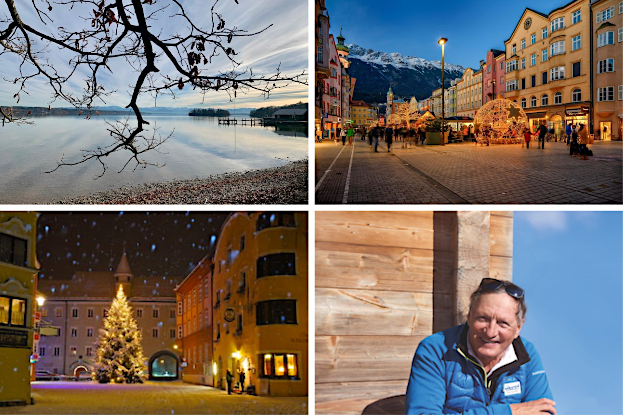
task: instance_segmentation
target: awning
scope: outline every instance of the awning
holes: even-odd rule
[[[541,118],[545,118],[547,113],[545,112],[535,112],[531,113],[526,113],[527,117],[530,119]]]
[[[579,107],[581,108],[566,109],[564,113],[568,116],[580,116],[587,115],[589,111],[589,107]]]

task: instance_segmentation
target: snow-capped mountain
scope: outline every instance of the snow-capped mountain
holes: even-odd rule
[[[419,57],[404,56],[399,53],[386,53],[363,48],[357,45],[351,44],[348,59],[351,63],[349,73],[353,77],[357,79],[353,99],[358,100],[363,100],[369,103],[385,103],[387,90],[391,86],[395,96],[399,98],[409,98],[414,95],[418,100],[429,97],[434,89],[438,88],[441,84],[440,73],[441,61],[428,61]],[[462,66],[444,62],[446,87],[450,85],[451,80],[462,76],[464,70]]]

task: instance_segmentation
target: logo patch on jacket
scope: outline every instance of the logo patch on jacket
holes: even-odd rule
[[[503,391],[505,396],[509,396],[519,394],[521,394],[521,385],[519,381],[514,381],[516,382],[511,382],[504,384]]]

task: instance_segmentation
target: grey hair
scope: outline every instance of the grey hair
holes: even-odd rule
[[[501,284],[497,289],[484,291],[479,288],[471,294],[470,299],[469,311],[471,312],[479,302],[481,297],[483,294],[498,293],[506,293],[505,286]],[[524,319],[527,312],[527,307],[525,301],[525,295],[518,299],[509,295],[512,298],[517,302],[517,310],[516,315],[518,324],[522,325],[521,324]]]

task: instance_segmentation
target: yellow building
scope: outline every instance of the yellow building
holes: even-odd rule
[[[363,101],[352,101],[350,107],[350,115],[354,125],[368,127],[377,121],[377,117],[375,109],[371,106]]]
[[[33,328],[34,294],[36,290],[36,278],[39,267],[36,256],[36,225],[39,214],[30,212],[0,212],[0,406],[6,404],[31,404],[30,371],[30,358],[33,351]]]
[[[239,374],[242,369],[245,375],[244,389],[254,388],[257,395],[280,396],[308,396],[308,226],[306,213],[277,212],[247,213],[231,214],[221,229],[214,256],[213,291],[213,328],[214,355],[213,368],[217,378],[216,384],[225,390],[227,370],[239,382]]]
[[[623,140],[623,0],[597,0],[591,4],[593,19],[593,86],[594,128],[595,138],[606,140]]]
[[[591,61],[590,32],[590,0],[576,0],[545,14],[526,8],[509,39],[505,41],[506,51],[506,98],[520,104],[530,120],[531,126],[535,127],[542,121],[546,121],[548,128],[554,128],[559,135],[567,122],[590,124],[590,67]]]
[[[473,119],[477,110],[482,106],[482,67],[476,71],[471,68],[466,69],[460,81],[456,82],[456,112],[457,116],[469,117]]]

